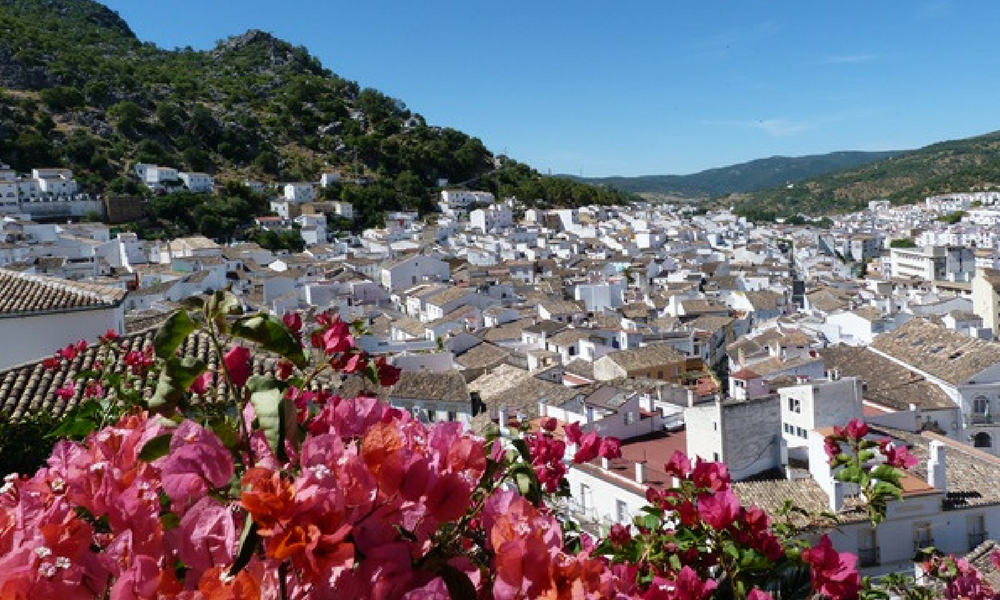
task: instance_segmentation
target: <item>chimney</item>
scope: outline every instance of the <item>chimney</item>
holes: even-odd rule
[[[637,462],[635,465],[635,477],[636,483],[643,484],[645,481],[645,474],[646,468],[644,462]]]
[[[501,433],[506,433],[506,430],[508,422],[508,414],[506,408],[500,408],[498,411],[498,422]]]
[[[545,399],[540,399],[538,403],[539,415],[544,418],[548,416],[547,413],[547,403]]]
[[[844,498],[844,483],[839,481],[834,481],[829,496],[829,507],[832,513],[838,513],[843,508]]]
[[[601,468],[605,470],[609,470],[610,468],[610,463],[609,459],[605,457],[601,457]]]
[[[928,450],[929,455],[927,469],[927,484],[945,494],[947,493],[947,486],[946,477],[947,473],[946,462],[946,448],[945,444],[937,440],[932,440],[929,445]]]

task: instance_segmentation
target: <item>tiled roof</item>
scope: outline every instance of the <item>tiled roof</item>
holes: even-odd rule
[[[634,349],[615,351],[609,353],[600,360],[608,359],[628,371],[648,369],[686,360],[685,356],[668,345],[664,344],[655,344]]]
[[[452,402],[468,406],[470,397],[468,388],[464,378],[458,371],[433,372],[427,371],[404,371],[398,382],[388,394],[390,398],[395,398],[419,400],[432,400]]]
[[[83,384],[77,384],[77,392],[73,398],[66,400],[56,397],[56,390],[74,381],[77,373],[91,369],[95,360],[107,361],[106,357],[100,357],[100,346],[93,345],[70,362],[55,370],[48,370],[38,361],[12,367],[0,372],[0,415],[15,419],[34,412],[47,410],[58,416],[80,403],[83,396]],[[187,338],[179,350],[182,355],[197,357],[205,361],[211,369],[217,366],[216,356],[207,335],[196,333]],[[152,344],[156,331],[152,328],[138,333],[124,336],[121,342],[122,351],[141,350]],[[254,352],[254,373],[272,371],[277,361],[266,353]],[[150,379],[144,383],[143,390],[146,397],[151,396],[155,382]],[[225,383],[219,380],[213,394],[224,394]],[[115,367],[116,372],[123,370],[120,364]]]
[[[946,443],[947,493],[942,505],[946,511],[986,505],[1000,504],[1000,488],[993,483],[1000,477],[1000,459],[955,441],[929,433],[917,434],[886,427],[872,427],[873,438],[888,436],[907,444],[911,452],[920,461],[909,472],[914,486],[919,492],[927,487],[920,484],[926,480],[929,441],[934,438]],[[813,513],[829,510],[828,497],[814,480],[810,479],[774,480],[735,483],[732,487],[743,503],[759,507],[773,517],[779,512],[786,499],[794,499],[797,506]],[[843,522],[862,521],[866,519],[863,509],[858,506],[859,500],[848,498],[845,502],[845,510],[838,514]],[[801,516],[794,516],[793,520],[799,520],[798,525],[809,525]]]
[[[510,351],[488,342],[484,342],[477,345],[458,356],[454,359],[458,364],[467,369],[488,368],[493,367],[501,363],[511,354]]]
[[[0,268],[0,318],[24,316],[28,314],[70,311],[112,307],[121,303],[127,294],[124,290],[97,284],[59,279],[50,277],[25,274]]]
[[[865,384],[863,396],[867,400],[899,410],[907,410],[909,405],[913,404],[924,409],[936,409],[956,407],[954,403],[941,388],[921,375],[905,367],[866,348],[846,346],[832,346],[819,351],[825,362],[825,369],[838,369],[842,375],[860,377]]]
[[[881,353],[897,359],[914,368],[955,385],[963,383],[984,370],[1000,363],[1000,344],[975,338],[932,323],[924,319],[914,318],[894,331],[881,334],[873,340],[871,347]]]

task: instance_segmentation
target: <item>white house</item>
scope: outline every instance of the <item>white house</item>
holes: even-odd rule
[[[450,267],[448,263],[434,256],[423,254],[413,254],[397,260],[391,261],[383,265],[380,274],[380,280],[383,287],[392,291],[402,289],[416,284],[423,281],[447,281],[450,276]]]
[[[197,193],[211,193],[214,189],[214,180],[212,176],[206,173],[194,172],[181,172],[177,175],[184,183],[189,191]]]
[[[123,302],[127,294],[125,290],[97,284],[72,281],[0,269],[0,339],[9,342],[0,344],[0,369],[49,356],[57,349],[83,338],[91,342],[110,329],[120,333],[124,332],[124,315]]]
[[[315,191],[312,183],[304,182],[291,182],[284,185],[283,189],[284,197],[287,201],[296,203],[309,202],[315,200]]]

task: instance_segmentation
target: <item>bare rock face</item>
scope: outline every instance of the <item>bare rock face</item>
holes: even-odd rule
[[[53,85],[53,79],[48,69],[42,66],[27,66],[23,60],[16,57],[14,53],[10,48],[0,45],[0,87],[15,89],[37,89]]]

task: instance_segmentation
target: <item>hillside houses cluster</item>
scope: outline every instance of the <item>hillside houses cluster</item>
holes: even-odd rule
[[[986,224],[998,198],[978,195],[946,197],[908,208],[875,203],[865,211],[836,217],[828,228],[786,223],[754,224],[728,211],[664,204],[543,210],[478,194],[446,190],[441,194],[442,212],[427,220],[413,212],[387,212],[383,226],[345,237],[328,235],[325,224],[304,209],[259,221],[262,228],[296,221],[309,235],[303,253],[274,252],[248,242],[223,245],[202,236],[152,242],[96,224],[45,224],[7,216],[0,227],[0,289],[36,298],[31,309],[48,320],[90,309],[139,345],[184,297],[229,287],[250,312],[333,311],[365,325],[357,344],[371,354],[388,354],[405,375],[381,396],[427,421],[456,421],[477,430],[551,417],[624,440],[622,457],[572,467],[572,498],[566,507],[591,529],[626,521],[645,503],[645,488],[671,485],[662,467],[675,450],[729,464],[741,498],[775,514],[788,497],[808,508],[839,513],[845,524],[834,534],[837,547],[857,553],[867,574],[909,569],[914,548],[931,544],[951,552],[968,552],[1000,532],[1000,499],[990,478],[1000,475],[1000,280],[995,245],[919,244],[926,234],[966,225],[938,220],[958,207]],[[823,453],[823,436],[853,418],[865,418],[877,436],[907,447],[923,461],[905,482],[904,501],[891,504],[887,521],[875,532],[863,517],[850,491],[833,479]],[[54,396],[61,376],[39,370],[43,350],[20,349],[38,356],[16,356],[0,365],[0,398],[8,411],[65,410],[73,401]],[[293,182],[273,201],[302,209],[317,198]],[[27,312],[0,302],[0,337]],[[68,340],[57,328],[36,334],[41,348],[55,349]],[[357,383],[328,381],[347,395]]]

